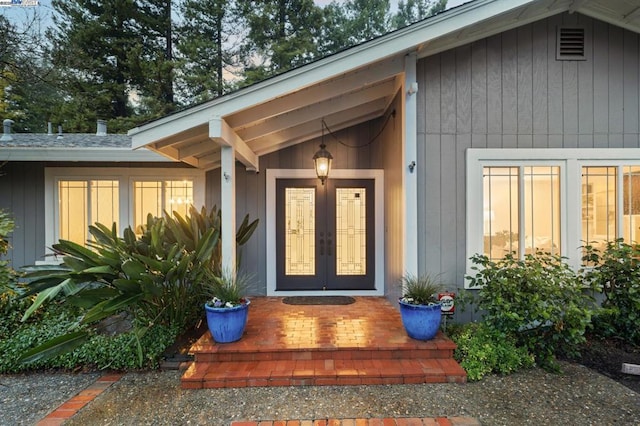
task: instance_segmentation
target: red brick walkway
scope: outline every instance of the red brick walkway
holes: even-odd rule
[[[113,374],[107,374],[101,377],[94,383],[63,404],[37,423],[38,426],[58,426],[71,417],[88,404],[104,391],[121,378],[124,374],[115,373]]]

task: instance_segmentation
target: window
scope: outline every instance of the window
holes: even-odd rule
[[[189,180],[138,180],[133,182],[134,190],[134,229],[136,233],[140,234],[142,230],[142,226],[146,224],[146,218],[149,213],[157,217],[161,216],[166,212],[171,214],[175,212],[184,217],[188,212],[189,207],[193,202],[193,181]]]
[[[630,242],[640,242],[640,149],[468,149],[467,154],[467,214],[467,259],[477,253],[483,253],[493,260],[501,259],[510,252],[519,258],[539,250],[564,256],[576,269],[582,265],[582,246],[586,243],[602,246],[618,237]]]
[[[97,222],[110,226],[114,223],[120,232],[130,225],[139,234],[149,213],[159,216],[165,212],[177,212],[184,216],[192,204],[199,208],[204,204],[204,172],[191,169],[75,168],[46,168],[45,173],[45,183],[46,187],[45,208],[48,213],[46,220],[46,243],[48,248],[60,239],[68,239],[84,246],[90,237],[87,227]]]
[[[559,167],[537,166],[505,167],[489,167],[484,167],[483,180],[484,254],[493,259],[499,259],[512,252],[518,257],[540,251],[556,254],[560,253],[560,196]]]
[[[59,239],[69,240],[84,245],[89,238],[88,225],[98,222],[108,225],[119,222],[119,194],[118,187],[120,183],[116,180],[58,180],[58,187],[59,223],[58,221]]]

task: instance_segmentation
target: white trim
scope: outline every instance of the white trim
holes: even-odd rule
[[[50,247],[59,240],[58,225],[59,221],[58,188],[57,181],[64,180],[114,179],[119,181],[120,221],[120,231],[135,222],[134,217],[131,187],[134,181],[156,179],[156,180],[177,179],[188,177],[193,180],[194,190],[194,205],[198,208],[205,205],[205,172],[197,169],[177,168],[123,168],[69,167],[45,167],[45,216],[44,220],[45,226],[45,239],[46,255],[51,254]]]
[[[221,193],[221,242],[222,248],[221,259],[223,271],[235,275],[237,267],[236,262],[236,197],[235,148],[232,146],[221,146],[221,166],[220,171]]]
[[[61,161],[112,162],[175,162],[175,161],[157,153],[144,148],[134,150],[130,148],[78,148],[64,147],[56,148],[26,148],[4,147],[0,150],[0,161]]]
[[[384,296],[385,286],[385,254],[384,233],[384,171],[377,169],[356,169],[350,170],[338,169],[332,170],[329,178],[348,179],[374,179],[375,187],[375,257],[374,261],[375,269],[375,290],[361,291],[323,291],[322,295]],[[319,291],[276,291],[276,179],[303,179],[316,178],[315,170],[311,169],[266,169],[266,234],[267,296],[293,296],[318,295]]]
[[[418,233],[414,231],[418,229],[418,195],[417,185],[418,173],[416,168],[420,166],[417,163],[417,93],[418,89],[416,63],[416,52],[405,56],[404,105],[405,103],[403,134],[404,143],[402,151],[403,159],[402,177],[404,192],[404,211],[403,232],[404,237],[403,256],[404,261],[403,268],[404,275],[418,276]]]
[[[561,187],[560,191],[561,213],[561,255],[567,257],[569,265],[577,269],[581,266],[582,231],[580,221],[575,218],[581,218],[582,191],[581,180],[582,166],[605,166],[620,167],[628,165],[640,165],[640,149],[634,148],[600,149],[571,149],[556,148],[552,149],[466,149],[466,194],[467,198],[466,209],[466,274],[474,274],[469,259],[473,254],[483,252],[483,215],[477,213],[482,211],[483,201],[483,166],[555,165],[560,167]],[[618,197],[618,235],[621,235],[623,209],[621,205],[621,197]],[[622,173],[618,173],[618,187],[622,188]],[[469,285],[465,280],[465,289]]]

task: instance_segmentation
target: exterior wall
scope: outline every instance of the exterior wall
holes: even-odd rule
[[[45,232],[46,215],[50,213],[45,211],[45,167],[83,167],[106,168],[110,167],[129,168],[158,168],[165,169],[190,167],[180,163],[107,163],[79,162],[9,162],[0,168],[0,209],[5,209],[11,214],[15,222],[15,230],[9,237],[11,248],[6,257],[14,268],[32,264],[36,261],[44,259],[46,249]]]
[[[419,210],[422,216],[419,229],[420,241],[419,253],[422,272],[441,273],[443,279],[459,287],[463,287],[466,258],[472,254],[465,252],[465,152],[467,148],[639,148],[640,60],[638,34],[577,14],[562,14],[423,59],[418,62],[419,97],[418,116],[419,162],[427,165],[419,169]],[[555,59],[556,27],[561,25],[580,25],[586,28],[587,61],[559,61]]]
[[[247,172],[243,166],[237,163],[236,176],[236,200],[237,224],[249,213],[251,220],[258,218],[260,223],[256,231],[241,253],[241,268],[256,279],[255,294],[266,295],[266,216],[266,169],[313,169],[312,157],[319,148],[320,138],[300,144],[260,157],[260,173]],[[398,133],[401,127],[398,114],[394,123],[392,118],[387,127],[373,142],[369,144],[383,126],[382,118],[336,132],[336,137],[347,145],[361,147],[351,148],[339,143],[330,135],[325,133],[324,141],[334,158],[332,165],[332,169],[365,169],[386,167],[385,156],[393,157],[400,145],[398,137],[395,151],[389,147],[388,153],[379,149],[379,145],[384,144],[391,137],[390,128],[396,129],[391,133]],[[206,194],[207,208],[220,204],[220,169],[215,169],[207,173]],[[389,192],[386,178],[391,174],[385,168],[385,192]],[[386,227],[391,220],[386,216]],[[389,259],[384,266],[389,267]],[[389,235],[384,236],[388,242]],[[395,192],[400,193],[399,187]],[[398,220],[397,214],[394,220]],[[390,203],[386,201],[386,206]]]
[[[10,212],[15,222],[15,229],[8,239],[11,247],[7,255],[12,267],[18,268],[43,258],[45,251],[44,202],[44,163],[20,162],[6,163],[0,170],[0,208]]]

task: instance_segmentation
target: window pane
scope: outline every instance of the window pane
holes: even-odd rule
[[[187,214],[189,206],[193,203],[193,180],[172,180],[170,181],[134,181],[134,229],[137,234],[142,233],[142,229],[146,222],[147,215],[151,214],[156,217],[161,217],[165,211],[173,213],[177,212],[184,217]]]
[[[519,226],[518,221],[519,216],[518,199],[518,167],[485,167],[483,171],[483,193],[484,197],[483,204],[484,226],[484,254],[492,259],[501,259],[509,252],[517,251]]]
[[[623,168],[623,237],[627,242],[634,243],[640,242],[640,166],[628,166]]]
[[[616,239],[617,217],[616,187],[617,177],[617,167],[582,167],[582,241],[598,248],[604,248],[607,241]]]
[[[59,238],[72,241],[81,245],[85,245],[88,237],[88,183],[85,181],[59,181],[58,185],[59,203]]]
[[[115,221],[116,229],[118,229],[119,219],[119,182],[116,180],[107,180],[97,181],[95,180],[90,182],[91,192],[91,219],[90,224],[94,224],[98,222],[105,225],[110,228]]]
[[[366,188],[336,188],[336,275],[366,275]]]
[[[285,275],[315,275],[315,188],[285,188]]]
[[[176,212],[184,217],[188,212],[189,208],[193,202],[193,182],[184,180],[182,181],[164,181],[165,189],[165,204],[164,209],[168,212],[172,213]]]
[[[90,236],[88,232],[88,226],[98,222],[110,227],[114,223],[119,224],[119,189],[117,180],[91,180],[89,181],[59,181],[58,185],[59,199],[59,238],[73,241],[81,245],[85,245]]]
[[[555,254],[560,254],[560,222],[561,218],[560,203],[560,190],[559,167],[524,167],[524,185],[523,202],[524,214],[524,254],[534,254],[539,251]]]

